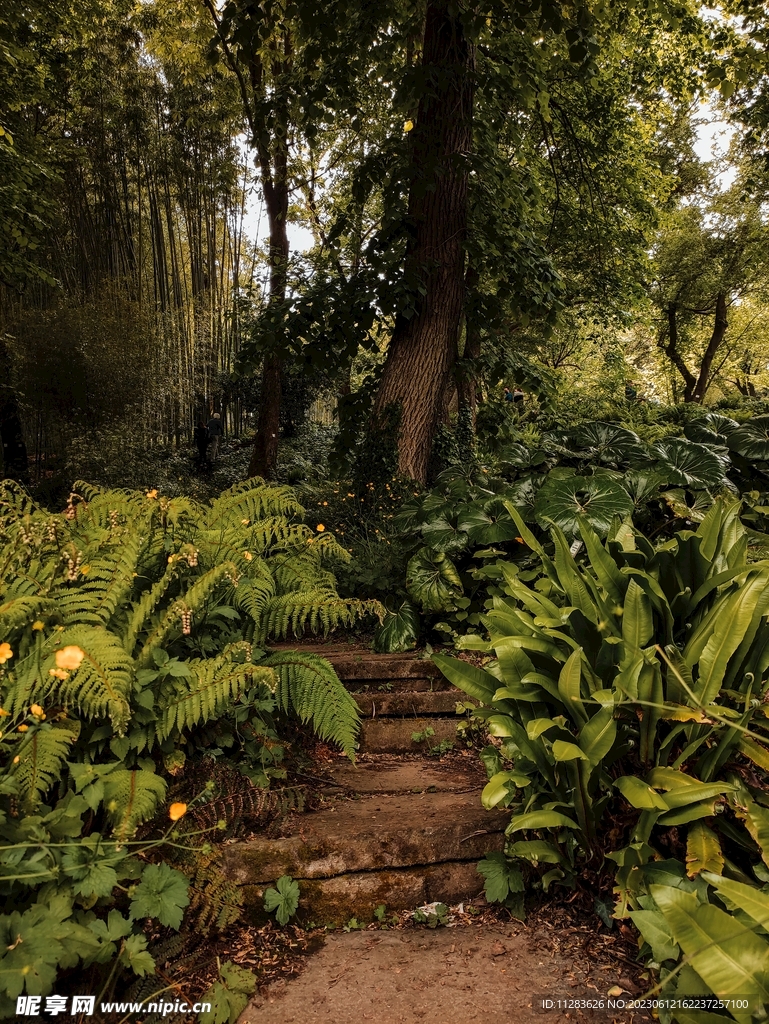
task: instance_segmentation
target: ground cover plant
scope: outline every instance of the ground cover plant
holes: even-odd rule
[[[205,758],[232,762],[256,788],[285,776],[280,716],[292,715],[353,757],[359,720],[357,707],[325,660],[313,654],[265,650],[270,639],[328,630],[378,612],[377,604],[339,598],[329,565],[347,556],[330,534],[308,528],[292,490],[253,479],[228,490],[207,507],[185,498],[77,485],[63,513],[50,514],[10,480],[0,489],[0,728],[0,882],[3,897],[0,1014],[14,1017],[18,995],[47,996],[61,972],[89,971],[99,998],[109,998],[123,975],[153,976],[155,963],[147,940],[153,929],[179,930],[187,907],[200,901],[200,889],[217,881],[210,840],[217,835],[217,821],[188,826],[184,817],[219,795],[210,781],[183,801],[169,802],[169,786]],[[222,984],[226,988],[238,969],[226,968]],[[153,977],[147,997],[164,987]]]
[[[720,497],[695,530],[679,530],[670,540],[654,545],[632,525],[617,518],[603,542],[586,519],[579,523],[579,555],[559,527],[551,527],[551,552],[531,533],[513,505],[508,506],[536,570],[527,574],[519,564],[500,561],[500,590],[481,617],[489,638],[467,636],[459,645],[487,654],[483,667],[444,655],[434,656],[444,675],[483,705],[477,713],[496,741],[481,753],[490,777],[482,797],[486,807],[511,807],[506,853],[511,863],[493,857],[482,866],[492,898],[520,903],[522,873],[542,887],[583,885],[607,872],[607,857],[614,872],[614,909],[596,908],[606,920],[631,918],[642,936],[641,952],[659,971],[664,994],[748,998],[754,1013],[767,1001],[768,852],[765,831],[769,807],[764,773],[769,765],[769,730],[766,713],[768,562],[750,560],[739,500]],[[681,1009],[660,1019],[693,1022],[720,1018]],[[751,1011],[736,1002],[728,1019],[751,1021]]]

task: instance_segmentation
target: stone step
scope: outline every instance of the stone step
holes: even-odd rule
[[[297,879],[300,888],[299,919],[317,925],[345,925],[353,916],[363,923],[373,920],[376,908],[382,904],[390,911],[412,910],[426,903],[441,902],[450,905],[471,900],[483,892],[483,879],[477,871],[477,861],[451,861],[412,868],[385,869],[372,872],[357,872],[321,879]],[[263,906],[266,884],[246,884],[241,887],[245,907],[258,913]],[[501,850],[501,842],[492,848]]]
[[[432,759],[397,760],[387,755],[371,755],[354,765],[342,760],[329,772],[336,786],[327,788],[327,793],[332,794],[341,790],[359,794],[401,794],[431,792],[473,792],[485,783],[485,776],[474,752],[471,759],[455,754],[437,761]]]
[[[352,694],[363,715],[371,718],[392,716],[405,717],[415,717],[427,715],[450,715],[456,713],[456,704],[467,698],[458,688],[449,690],[419,691],[372,692],[361,693],[357,692]]]
[[[457,742],[457,726],[463,720],[458,717],[450,718],[421,716],[406,718],[362,718],[359,739],[359,749],[361,753],[415,753],[426,752],[438,746],[444,741],[450,741],[455,746]],[[412,739],[415,734],[420,734],[424,737],[419,740]]]
[[[450,861],[477,860],[491,848],[501,848],[504,828],[509,816],[505,811],[484,811],[477,789],[469,793],[448,792],[386,795],[379,793],[356,800],[339,800],[316,812],[303,814],[282,824],[283,835],[273,838],[259,838],[230,845],[224,849],[222,864],[226,876],[241,885],[269,884],[286,873],[297,879],[329,878],[353,873],[425,866]]]

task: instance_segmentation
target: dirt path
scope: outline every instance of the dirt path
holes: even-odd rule
[[[636,1011],[543,1010],[536,997],[567,999],[606,997],[609,990],[627,979],[618,978],[616,966],[565,957],[548,936],[516,922],[506,924],[485,922],[461,927],[341,933],[329,933],[319,951],[309,957],[302,972],[295,979],[278,981],[263,989],[239,1019],[241,1024],[356,1024],[368,1020],[391,1024],[450,1024],[467,1021],[482,1021],[486,1024],[563,1024],[580,1021],[600,1021],[606,1024],[639,1024],[647,1019]],[[627,988],[622,998],[630,998]]]

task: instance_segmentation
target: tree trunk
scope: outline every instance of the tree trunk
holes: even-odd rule
[[[432,443],[441,412],[448,378],[457,356],[457,342],[464,301],[464,242],[467,220],[468,170],[466,158],[472,143],[474,48],[465,37],[461,16],[452,0],[428,0],[422,61],[426,84],[411,141],[410,190],[408,216],[411,233],[405,260],[406,280],[415,296],[420,292],[413,315],[398,313],[373,411],[372,432],[382,431],[389,424],[398,424],[398,471],[403,475],[422,482],[426,481]]]
[[[699,374],[690,400],[698,403],[702,402],[711,383],[711,373],[714,359],[724,340],[728,326],[726,299],[725,293],[718,293],[716,301],[715,317],[713,330],[701,362]]]
[[[274,477],[277,464],[282,387],[282,362],[276,355],[267,353],[264,358],[261,381],[260,400],[256,436],[248,471],[249,477],[260,476],[266,479]],[[281,304],[285,298],[289,245],[287,234],[288,191],[284,172],[280,181],[274,184],[263,174],[262,178],[265,202],[270,228],[270,285],[269,304]]]

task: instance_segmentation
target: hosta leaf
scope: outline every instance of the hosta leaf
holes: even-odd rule
[[[722,484],[729,462],[726,456],[718,454],[706,446],[681,438],[668,438],[656,443],[651,449],[651,456],[655,460],[654,467],[655,471],[665,478],[667,483],[683,487],[703,488],[716,487]]]
[[[553,523],[572,536],[578,532],[580,521],[587,521],[596,533],[602,536],[606,535],[615,517],[623,518],[632,512],[633,501],[619,482],[605,473],[589,477],[579,476],[550,476],[538,493],[535,505],[535,513],[541,525],[546,526]]]
[[[614,744],[617,733],[617,724],[614,718],[614,710],[612,706],[604,706],[581,729],[579,737],[579,746],[584,752],[591,765],[598,765],[611,750]]]
[[[754,416],[729,434],[727,442],[729,448],[746,458],[753,460],[769,460],[769,415]]]
[[[481,802],[486,809],[490,809],[496,806],[514,791],[516,787],[523,788],[531,783],[531,779],[519,772],[511,771],[503,771],[495,774],[485,786],[481,795]]]
[[[387,613],[382,623],[376,631],[373,644],[374,650],[379,653],[390,653],[406,651],[414,647],[418,638],[420,626],[420,619],[419,614],[410,601],[405,600],[393,611],[387,608]]]
[[[651,786],[634,776],[624,776],[615,780],[614,786],[619,789],[625,798],[633,807],[643,810],[650,810],[655,809],[665,811],[668,806],[662,796],[654,790]]]
[[[408,562],[406,572],[406,587],[412,599],[420,605],[424,611],[435,612],[455,609],[455,599],[461,596],[463,591],[461,580],[454,564],[444,553],[431,551],[428,547],[423,547]]]
[[[498,687],[498,680],[486,671],[458,658],[436,654],[431,658],[444,676],[452,683],[470,696],[486,704],[490,704]]]

